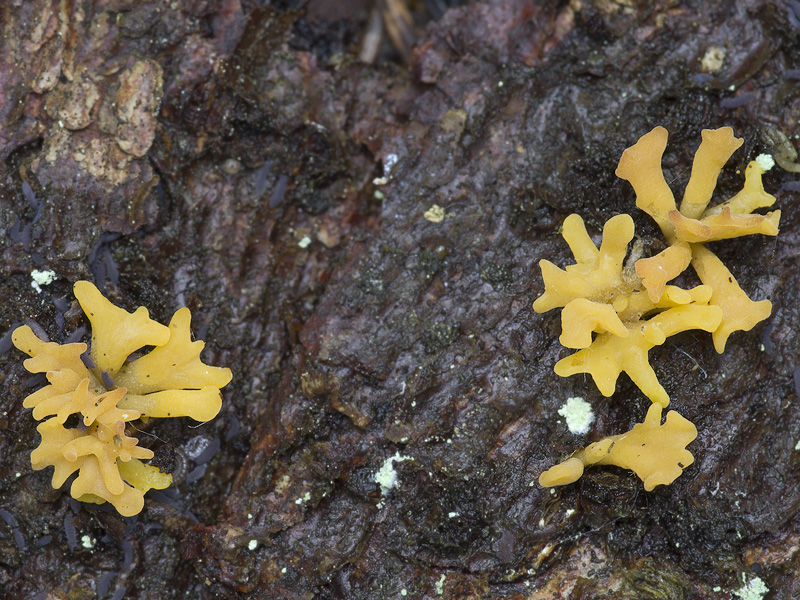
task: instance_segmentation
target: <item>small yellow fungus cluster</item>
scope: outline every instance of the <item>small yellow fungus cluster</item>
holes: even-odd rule
[[[605,224],[600,249],[592,242],[579,215],[570,215],[564,222],[562,234],[576,260],[564,270],[545,260],[539,261],[546,290],[532,305],[538,313],[562,307],[562,345],[579,351],[559,361],[554,370],[560,376],[589,373],[603,396],[611,396],[623,370],[653,403],[644,423],[636,426],[628,433],[603,439],[541,475],[540,483],[545,486],[560,485],[577,480],[587,464],[613,464],[635,470],[649,491],[655,485],[671,483],[693,459],[685,447],[697,434],[695,426],[673,411],[667,414],[665,425],[659,428],[661,409],[668,405],[669,397],[649,363],[648,351],[679,332],[697,328],[711,333],[717,352],[722,353],[731,332],[750,329],[771,314],[770,301],[751,301],[730,272],[703,243],[754,234],[777,235],[780,210],[763,215],[751,213],[756,209],[773,205],[775,198],[763,189],[761,164],[755,160],[746,167],[744,188],[731,199],[708,208],[721,168],[742,142],[729,127],[702,131],[702,141],[695,155],[691,174],[679,210],[661,169],[661,159],[667,143],[667,130],[658,126],[623,153],[615,174],[631,183],[636,194],[636,204],[656,221],[668,242],[668,248],[656,256],[643,258],[635,246],[627,262],[628,246],[634,237],[634,226],[630,215],[616,215]],[[668,284],[691,265],[703,284],[688,290]],[[648,439],[631,453],[628,440]],[[662,442],[681,439],[682,446]]]
[[[143,494],[150,489],[163,489],[171,485],[172,477],[141,461],[153,458],[153,451],[138,446],[138,440],[126,433],[126,424],[139,418],[188,416],[198,421],[207,421],[216,416],[221,406],[220,389],[232,380],[230,369],[207,366],[199,358],[205,343],[191,340],[189,309],[183,308],[175,313],[168,327],[151,320],[146,308],[140,307],[132,314],[112,304],[89,281],[78,281],[74,287],[75,296],[92,324],[91,349],[87,358],[85,343],[58,344],[40,340],[27,325],[14,330],[13,344],[31,357],[23,363],[28,372],[46,374],[49,384],[28,396],[23,403],[26,408],[32,408],[35,420],[46,419],[37,428],[43,439],[31,456],[32,466],[36,471],[52,465],[55,469],[51,484],[58,489],[76,470],[78,474],[71,487],[71,495],[78,500],[97,503],[110,502],[123,517],[138,514],[143,507]],[[132,354],[148,346],[154,347],[149,353],[131,360]],[[78,417],[74,424],[67,422],[71,414]]]

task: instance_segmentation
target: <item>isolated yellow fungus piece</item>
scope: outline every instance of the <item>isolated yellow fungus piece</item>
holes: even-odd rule
[[[124,517],[139,513],[143,505],[143,492],[125,483],[121,477],[119,467],[125,462],[117,462],[117,458],[122,459],[120,455],[137,456],[141,458],[152,458],[152,451],[136,446],[136,440],[121,433],[118,425],[115,430],[99,424],[86,432],[79,429],[67,429],[55,419],[48,419],[36,427],[42,437],[42,442],[31,454],[32,467],[37,471],[49,466],[55,466],[52,482],[54,488],[60,488],[69,476],[77,471],[79,475],[71,487],[71,494],[76,499],[95,502],[110,501]],[[171,482],[171,475],[163,474],[168,480],[163,487],[167,487]],[[89,500],[83,496],[92,493],[95,498]]]
[[[680,475],[685,468],[694,462],[694,457],[685,447],[697,437],[697,429],[692,423],[673,410],[668,412],[663,426],[661,420],[662,406],[656,402],[650,406],[643,423],[637,424],[627,433],[608,437],[588,446],[565,461],[542,473],[539,478],[540,485],[547,487],[569,484],[580,478],[586,465],[613,465],[632,470],[644,483],[645,490],[652,491],[657,485],[669,485]]]
[[[172,476],[140,461],[152,458],[154,452],[138,445],[138,439],[127,434],[126,425],[138,418],[180,416],[189,416],[199,421],[211,420],[219,412],[221,404],[220,389],[231,380],[230,370],[206,365],[199,359],[204,343],[191,341],[189,310],[184,308],[175,313],[168,328],[151,320],[145,307],[130,313],[113,305],[89,281],[75,283],[76,296],[93,325],[90,369],[80,357],[88,350],[86,344],[59,344],[41,341],[27,325],[17,328],[11,336],[15,346],[30,356],[23,364],[32,373],[46,373],[48,385],[30,394],[23,402],[37,420],[45,419],[37,428],[43,439],[30,457],[34,470],[54,466],[52,485],[58,489],[74,472],[79,473],[71,486],[71,495],[78,500],[98,503],[111,502],[122,516],[137,514],[143,508],[143,494],[151,488],[163,489],[170,485]],[[126,364],[128,356],[145,346],[156,346],[149,353]],[[80,418],[82,427],[66,427],[67,418],[74,414]]]

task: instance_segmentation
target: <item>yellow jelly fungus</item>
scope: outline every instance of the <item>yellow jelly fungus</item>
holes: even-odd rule
[[[655,257],[631,258],[632,269],[623,263],[634,235],[633,221],[629,215],[615,215],[605,225],[600,249],[592,242],[579,215],[567,216],[561,233],[575,257],[575,263],[562,270],[547,260],[540,261],[545,290],[532,306],[538,313],[562,307],[562,345],[582,351],[562,360],[554,367],[559,376],[590,372],[603,395],[612,395],[619,372],[625,371],[651,400],[666,406],[668,398],[647,361],[647,351],[664,340],[654,333],[654,326],[667,336],[693,327],[711,332],[717,352],[723,352],[728,336],[736,330],[748,330],[771,313],[770,301],[752,302],[720,260],[702,243],[757,233],[777,235],[780,210],[764,216],[751,214],[754,209],[773,205],[775,198],[763,190],[761,165],[754,160],[747,168],[744,188],[728,201],[708,208],[721,168],[741,143],[730,128],[704,130],[679,212],[661,169],[661,159],[667,143],[667,131],[658,126],[623,153],[616,173],[635,187],[637,206],[652,216],[660,226],[670,245]],[[704,285],[687,291],[668,283],[684,271],[691,263]],[[680,312],[680,326],[671,328],[668,334],[656,321],[678,306],[692,306]]]
[[[763,169],[757,161],[750,162],[745,173],[745,183],[743,189],[729,200],[718,205],[708,208],[721,168],[731,155],[741,145],[742,140],[734,137],[730,127],[702,131],[702,142],[696,153],[689,182],[679,211],[661,170],[661,160],[667,141],[667,131],[661,127],[656,127],[623,153],[616,171],[617,176],[630,182],[636,194],[636,205],[655,219],[670,244],[680,241],[689,242],[706,242],[753,234],[777,235],[780,211],[759,215],[751,214],[754,209],[771,206],[776,198],[764,191],[762,180]]]
[[[772,206],[776,198],[764,191],[762,179],[764,170],[758,161],[751,161],[746,169],[744,187],[730,199],[708,208],[722,166],[743,141],[734,137],[730,127],[702,131],[702,141],[697,151],[680,210],[676,210],[674,199],[661,170],[661,160],[667,141],[667,131],[661,127],[656,127],[623,153],[616,174],[631,183],[636,194],[636,205],[656,220],[672,247],[688,243],[691,254],[691,263],[703,283],[715,288],[711,304],[723,307],[723,318],[714,336],[715,348],[720,354],[730,333],[739,330],[747,331],[770,314],[771,306],[767,301],[755,302],[750,300],[724,265],[702,243],[755,234],[775,236],[779,229],[780,210],[765,215],[751,214],[754,209]],[[672,257],[660,256],[642,260],[654,262],[641,268],[644,277],[657,268],[674,273],[685,260],[685,250]]]
[[[619,294],[633,291],[637,282],[630,282],[628,273],[623,272],[623,266],[628,244],[634,236],[634,226],[632,218],[628,215],[618,215],[609,219],[604,228],[602,242],[599,250],[593,243],[586,230],[582,219],[576,213],[565,218],[562,235],[576,258],[576,264],[567,266],[565,271],[546,260],[541,260],[540,264],[545,285],[545,291],[534,303],[533,308],[538,312],[545,312],[554,308],[563,307],[573,300],[579,298],[606,302],[611,301]]]
[[[692,265],[702,281],[707,284],[713,291],[710,303],[720,307],[722,311],[722,319],[718,328],[713,331],[712,336],[717,353],[723,353],[729,336],[735,331],[748,331],[771,314],[772,303],[768,300],[752,301],[741,288],[730,272],[716,255],[700,244],[693,246],[693,254]]]
[[[30,457],[34,470],[54,466],[52,485],[57,489],[77,470],[78,475],[71,485],[71,495],[82,502],[110,502],[123,517],[137,514],[143,509],[143,494],[150,489],[164,489],[171,484],[172,476],[140,461],[153,458],[153,451],[138,446],[138,439],[127,434],[126,424],[139,418],[185,416],[204,422],[216,416],[221,406],[220,389],[232,380],[230,369],[207,366],[199,358],[204,343],[191,341],[189,309],[177,310],[168,328],[152,320],[143,306],[131,313],[113,305],[90,282],[80,281],[74,287],[76,297],[93,325],[89,369],[81,357],[87,350],[86,343],[60,344],[40,340],[27,325],[17,328],[12,337],[15,346],[30,356],[23,364],[29,372],[46,374],[48,385],[30,394],[22,404],[33,409],[34,418],[43,421],[37,428],[43,439]],[[149,353],[126,363],[130,355],[146,346],[155,347]],[[80,418],[82,426],[67,427],[67,418],[74,414]]]
[[[659,126],[640,138],[637,143],[624,151],[615,174],[620,178],[629,181],[636,192],[636,206],[651,216],[661,228],[670,243],[671,228],[667,216],[676,206],[673,194],[664,177],[661,167],[661,159],[667,143],[668,134],[665,128]]]
[[[147,308],[141,307],[131,314],[108,301],[93,284],[87,281],[77,281],[74,286],[75,296],[92,325],[92,336],[90,356],[96,366],[113,377],[132,352],[147,345],[161,346],[169,341],[170,333],[166,327],[150,319]]]
[[[722,354],[731,332],[749,330],[772,313],[769,300],[751,301],[719,258],[703,244],[752,234],[777,235],[781,211],[758,215],[752,211],[773,205],[775,198],[763,189],[762,174],[770,165],[753,161],[747,166],[743,189],[728,200],[709,207],[723,165],[742,144],[729,127],[702,131],[702,141],[694,157],[691,175],[679,209],[660,166],[668,138],[665,128],[656,127],[623,152],[616,174],[633,186],[637,205],[657,222],[669,246],[654,257],[641,257],[637,245],[624,265],[628,245],[634,237],[633,220],[627,215],[614,216],[605,225],[600,249],[594,245],[578,215],[569,215],[564,223],[563,235],[576,260],[563,270],[545,260],[540,261],[545,290],[532,306],[538,313],[562,307],[562,345],[579,350],[554,365],[559,376],[589,373],[602,394],[610,397],[623,370],[653,403],[645,421],[626,434],[606,438],[542,474],[540,481],[543,486],[563,485],[577,480],[588,464],[613,464],[632,469],[645,481],[645,489],[672,482],[693,459],[684,446],[696,437],[695,427],[675,412],[668,413],[666,425],[659,427],[661,409],[669,404],[668,392],[660,385],[647,357],[649,350],[679,332],[695,329],[711,332],[716,351]],[[691,265],[703,284],[687,290],[668,284]]]
[[[634,232],[633,221],[629,215],[616,215],[605,224],[600,249],[589,238],[582,220],[576,215],[570,215],[564,222],[563,235],[576,258],[576,263],[563,270],[545,260],[540,261],[546,290],[534,303],[533,308],[539,312],[562,306],[562,334],[560,340],[563,345],[580,351],[559,361],[554,370],[561,377],[585,372],[591,374],[599,390],[607,397],[613,394],[619,374],[624,371],[651,400],[666,406],[670,399],[648,363],[648,352],[653,346],[662,344],[667,337],[692,328],[714,331],[719,325],[723,310],[707,306],[712,296],[712,289],[707,285],[685,290],[662,281],[657,284],[662,290],[656,301],[652,299],[652,289],[645,289],[642,279],[623,263]],[[671,256],[685,250],[680,260],[685,263],[690,246],[684,244],[666,255]]]
[[[578,298],[568,303],[562,312],[562,322],[571,326],[562,328],[562,333],[559,339],[562,345],[569,348],[588,348],[592,342],[592,333],[609,332],[617,336],[626,337],[630,334],[612,305],[594,302],[582,298]]]
[[[648,352],[654,346],[663,344],[667,337],[691,329],[716,330],[722,318],[722,311],[719,307],[692,304],[669,309],[646,321],[637,322],[633,327],[627,328],[628,336],[622,337],[609,333],[600,333],[589,347],[560,360],[555,366],[555,373],[564,377],[580,373],[589,373],[602,394],[609,397],[614,393],[618,376],[624,371],[652,402],[667,406],[670,397],[660,384],[648,360]]]
[[[641,278],[643,286],[647,289],[650,300],[655,303],[662,297],[667,283],[676,277],[688,267],[691,261],[691,251],[687,243],[676,243],[657,255],[649,258],[643,258],[635,262],[635,269],[637,276]]]
[[[680,211],[684,216],[694,219],[700,218],[711,199],[721,169],[730,157],[743,143],[743,139],[734,137],[732,128],[724,127],[716,130],[702,130],[701,135],[702,141],[694,157],[690,179],[685,189]]]
[[[636,424],[629,432],[605,438],[588,446],[565,461],[542,473],[539,478],[540,486],[549,487],[569,484],[580,478],[587,465],[613,465],[632,470],[644,483],[645,490],[652,491],[657,485],[670,485],[694,460],[693,455],[685,447],[697,437],[697,429],[692,423],[673,410],[668,412],[664,424],[661,424],[662,406],[657,403],[651,405],[643,423]]]

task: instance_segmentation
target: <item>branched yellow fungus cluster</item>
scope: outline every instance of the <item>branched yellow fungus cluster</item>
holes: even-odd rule
[[[579,351],[559,361],[554,370],[560,376],[589,373],[604,396],[611,396],[623,370],[653,403],[644,423],[636,426],[628,433],[603,439],[542,474],[539,481],[544,486],[560,485],[578,480],[587,464],[613,464],[632,469],[645,481],[645,488],[671,483],[694,458],[684,447],[697,436],[695,426],[672,410],[667,416],[665,425],[659,427],[661,411],[670,401],[648,361],[648,351],[672,335],[694,328],[711,332],[716,350],[721,354],[731,333],[738,330],[747,331],[771,314],[770,301],[751,301],[730,272],[703,243],[754,234],[777,235],[780,210],[763,215],[751,214],[755,209],[771,206],[776,198],[764,191],[762,181],[763,167],[755,160],[746,167],[744,188],[732,198],[713,207],[708,206],[722,167],[742,142],[729,127],[704,131],[679,210],[660,165],[667,141],[667,131],[658,126],[623,153],[615,174],[631,183],[636,194],[636,204],[656,221],[670,246],[654,257],[641,258],[635,246],[627,263],[628,246],[635,234],[630,215],[616,215],[605,224],[600,249],[592,242],[579,215],[570,215],[563,224],[563,236],[576,260],[564,270],[545,260],[539,261],[546,290],[532,305],[538,313],[562,307],[562,345]],[[703,284],[687,290],[668,283],[691,265]],[[648,439],[636,449],[625,440]],[[664,442],[680,439],[682,446]]]
[[[558,375],[567,376],[578,373],[590,373],[603,396],[612,396],[620,372],[626,372],[651,400],[667,406],[669,399],[648,361],[648,352],[653,346],[663,344],[667,337],[689,329],[715,330],[720,324],[723,312],[720,308],[709,304],[713,294],[711,287],[703,285],[687,290],[663,284],[661,294],[654,299],[633,268],[623,267],[628,245],[634,235],[633,219],[628,215],[618,215],[610,219],[604,227],[603,240],[599,251],[589,237],[581,218],[573,213],[564,222],[563,235],[576,258],[576,263],[562,270],[546,260],[540,261],[546,290],[534,303],[533,307],[538,313],[563,306],[561,344],[579,351],[557,362],[554,370]],[[668,256],[669,250],[661,254]]]
[[[92,324],[92,339],[89,357],[82,358],[88,347],[85,343],[59,344],[41,341],[27,325],[17,328],[13,335],[13,344],[31,357],[23,363],[31,373],[45,373],[49,384],[28,396],[23,403],[26,408],[32,408],[35,420],[46,419],[37,428],[43,439],[31,456],[32,466],[36,471],[52,465],[55,469],[51,484],[57,489],[77,470],[78,475],[71,485],[71,495],[78,500],[97,503],[110,502],[123,517],[138,514],[143,507],[143,494],[150,489],[164,489],[171,484],[172,476],[140,461],[153,458],[153,451],[138,446],[138,440],[126,433],[126,424],[139,418],[188,416],[198,421],[207,421],[216,416],[221,406],[220,389],[232,380],[230,369],[207,366],[199,358],[205,343],[191,340],[189,309],[183,308],[175,313],[168,328],[152,320],[144,306],[131,313],[111,304],[90,281],[78,281],[74,287],[75,296]],[[155,347],[148,353],[126,363],[133,353],[147,346]],[[67,423],[71,414],[78,417],[75,424]]]

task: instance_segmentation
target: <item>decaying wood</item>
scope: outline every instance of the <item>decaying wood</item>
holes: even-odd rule
[[[86,324],[73,302],[71,282],[90,277],[121,307],[147,306],[161,322],[182,304],[190,307],[206,361],[235,371],[219,418],[196,429],[180,421],[142,424],[160,467],[175,470],[176,488],[148,496],[144,513],[130,520],[50,488],[48,472],[32,472],[28,456],[37,443],[34,420],[20,407],[33,382],[13,349],[0,354],[0,595],[9,598],[353,598],[719,598],[760,579],[777,598],[798,597],[800,478],[798,390],[797,175],[777,167],[764,177],[783,214],[778,238],[748,237],[714,247],[752,298],[771,298],[774,312],[766,324],[731,337],[724,355],[715,354],[710,335],[688,335],[651,351],[651,360],[676,409],[699,426],[694,463],[673,485],[646,494],[635,475],[611,467],[589,470],[579,483],[551,492],[536,485],[538,474],[581,445],[627,429],[645,415],[647,402],[626,378],[606,400],[586,377],[558,378],[551,369],[562,355],[558,315],[533,313],[531,302],[543,289],[536,261],[568,256],[557,230],[568,213],[580,213],[592,234],[613,214],[631,213],[645,247],[660,252],[658,232],[613,173],[622,150],[659,123],[671,132],[664,167],[676,191],[684,187],[702,128],[729,125],[746,140],[720,176],[719,194],[739,190],[747,161],[777,145],[797,144],[800,11],[793,0],[702,3],[508,0],[470,3],[408,28],[419,36],[404,63],[385,28],[367,63],[358,59],[374,3],[309,1],[302,7],[234,0],[65,2],[56,0],[16,0],[3,3],[0,93],[0,254],[0,334],[31,319],[59,342]],[[591,402],[597,419],[586,436],[569,434],[557,411],[573,395]],[[30,285],[32,270],[53,270],[58,278],[39,292]]]

